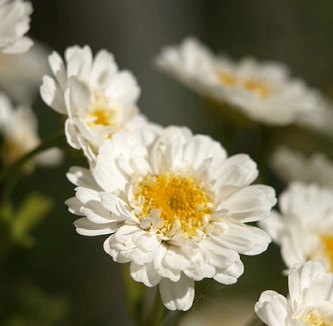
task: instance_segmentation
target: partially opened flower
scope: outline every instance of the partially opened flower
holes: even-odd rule
[[[24,36],[30,28],[30,16],[32,12],[32,6],[30,2],[19,0],[0,0],[0,52],[7,53],[21,53],[26,51],[32,46],[33,42],[29,38]]]
[[[156,60],[157,66],[167,73],[177,78],[186,85],[204,95],[221,102],[233,105],[235,109],[243,113],[250,119],[271,125],[285,125],[297,122],[299,117],[306,113],[317,112],[323,100],[318,93],[308,88],[302,80],[290,77],[288,69],[280,63],[268,62],[259,63],[254,58],[244,58],[237,63],[221,56],[216,56],[196,40],[192,38],[187,38],[177,47],[166,47]]]
[[[291,150],[286,147],[279,147],[273,154],[270,160],[270,165],[276,174],[285,182],[300,181],[307,183],[316,183],[323,186],[333,187],[333,164],[323,153],[314,153],[308,157],[303,154]]]
[[[309,260],[319,260],[323,262],[328,270],[333,271],[333,190],[330,188],[324,188],[314,184],[306,185],[301,183],[293,182],[289,187],[279,198],[279,203],[280,213],[274,211],[269,218],[260,222],[260,226],[266,230],[277,244],[281,246],[281,252],[285,263],[289,269],[296,263],[303,263]]]
[[[255,311],[259,318],[269,326],[333,326],[333,274],[328,272],[320,262],[308,262],[302,265],[298,264],[293,267],[288,277],[289,289],[289,295],[287,298],[276,292],[271,290],[264,291],[255,306]]]
[[[82,48],[75,46],[67,49],[65,53],[66,67],[60,56],[54,52],[48,59],[55,78],[47,76],[43,77],[43,84],[41,88],[41,95],[44,101],[56,111],[67,116],[65,128],[68,142],[72,147],[83,150],[88,159],[94,160],[98,149],[104,141],[123,128],[131,129],[146,123],[145,118],[140,114],[136,104],[140,91],[135,79],[129,71],[119,71],[112,54],[104,50],[99,51],[94,59],[90,48],[86,46]]]
[[[49,68],[47,60],[48,54],[47,49],[40,44],[36,43],[28,51],[20,55],[6,54],[0,54],[0,88],[13,99],[18,103],[31,104],[39,91],[43,75],[49,72]]]
[[[13,163],[22,156],[33,149],[40,144],[40,139],[37,133],[37,120],[32,110],[28,107],[20,107],[14,108],[10,101],[5,95],[0,93],[0,134],[2,138],[1,163],[7,166]],[[58,164],[62,157],[61,151],[55,148],[43,152],[35,157],[35,163],[46,165],[53,165]],[[31,167],[31,161],[29,165],[24,167]]]
[[[104,243],[104,249],[117,262],[130,264],[130,272],[133,279],[150,287],[158,285],[164,305],[169,309],[189,310],[194,298],[194,282],[207,278],[213,278],[220,283],[229,284],[235,283],[244,270],[239,254],[255,255],[265,251],[271,238],[263,231],[246,223],[260,220],[267,217],[276,201],[274,190],[270,187],[262,185],[250,185],[258,175],[256,164],[246,155],[240,154],[228,158],[222,146],[207,136],[193,134],[186,128],[170,127],[164,130],[148,128],[131,132],[119,132],[101,147],[94,166],[91,171],[77,167],[70,170],[68,177],[76,186],[76,196],[66,201],[72,213],[85,216],[74,223],[78,233],[89,236],[111,234]]]

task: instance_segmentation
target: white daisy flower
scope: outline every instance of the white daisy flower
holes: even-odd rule
[[[260,222],[260,226],[270,234],[274,242],[281,246],[281,252],[283,260],[289,269],[296,263],[303,263],[309,260],[318,260],[322,261],[328,270],[333,271],[333,190],[330,188],[324,188],[314,184],[306,185],[301,183],[293,182],[289,187],[279,198],[279,206],[281,213],[273,212],[269,218]]]
[[[17,108],[13,107],[9,100],[5,95],[0,93],[0,133],[2,137],[2,141],[1,160],[4,165],[10,165],[22,156],[33,149],[41,143],[37,133],[37,120],[32,110],[28,107],[21,106]],[[55,148],[44,151],[35,157],[35,163],[43,165],[55,165],[59,163],[62,157],[62,154],[59,149]],[[31,167],[31,163],[30,161],[29,167]]]
[[[55,78],[45,76],[41,88],[41,95],[44,101],[55,110],[60,113],[68,116],[65,126],[66,135],[69,144],[76,149],[83,149],[84,153],[90,160],[94,160],[97,152],[102,143],[122,128],[131,129],[142,126],[147,123],[145,118],[140,114],[136,104],[140,91],[136,81],[132,74],[127,71],[119,71],[114,59],[113,55],[104,50],[99,51],[94,59],[90,47],[86,46],[82,48],[75,46],[67,49],[65,53],[66,67],[60,56],[54,52],[48,59]]]
[[[48,52],[41,44],[35,43],[33,47],[28,51],[20,55],[4,54],[0,54],[0,88],[14,100],[17,102],[31,104],[38,92],[40,87],[43,75],[49,72],[49,68],[47,60]]]
[[[32,6],[30,2],[26,2],[21,0],[0,0],[0,52],[7,53],[22,53],[28,50],[32,46],[33,42],[28,38],[24,36],[30,28],[30,16],[32,12]]]
[[[267,217],[276,201],[274,190],[270,187],[262,185],[250,185],[258,175],[256,164],[245,154],[236,155],[228,158],[225,150],[208,136],[194,135],[186,128],[170,127],[164,130],[147,128],[131,132],[120,132],[102,146],[96,160],[96,164],[91,171],[81,168],[72,168],[68,175],[71,182],[77,185],[75,197],[68,200],[67,204],[72,213],[86,216],[74,222],[78,233],[89,236],[95,235],[112,234],[104,243],[104,250],[113,257],[114,261],[122,263],[130,262],[130,272],[133,279],[150,287],[158,285],[164,305],[171,310],[187,310],[191,307],[194,297],[194,282],[207,278],[213,278],[222,284],[233,284],[243,272],[243,265],[238,254],[255,255],[265,251],[271,239],[263,230],[244,223],[257,221]]]
[[[333,164],[323,153],[313,153],[311,156],[307,157],[302,153],[293,151],[285,147],[279,147],[273,154],[270,160],[270,165],[274,172],[285,182],[296,181],[301,181],[307,183],[316,183],[323,186],[333,187]]]
[[[308,88],[301,80],[290,77],[288,69],[280,63],[268,62],[260,63],[252,58],[246,58],[237,63],[221,56],[217,57],[195,39],[187,38],[177,47],[166,47],[161,53],[156,61],[157,66],[167,73],[177,78],[191,88],[218,101],[229,103],[241,111],[250,119],[271,125],[286,125],[296,122],[299,116],[309,112],[317,112],[318,105],[322,100],[318,93]]]
[[[255,307],[255,311],[259,318],[269,326],[333,326],[333,274],[326,271],[325,267],[319,262],[308,262],[303,265],[298,264],[294,266],[290,273],[288,278],[289,288],[289,295],[287,298],[272,290],[268,290],[262,293],[260,298]]]

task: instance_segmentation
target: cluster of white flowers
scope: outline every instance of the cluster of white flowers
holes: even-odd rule
[[[289,299],[273,291],[264,292],[255,307],[256,313],[266,323],[273,326],[292,325],[333,326],[333,180],[327,171],[333,171],[331,163],[321,154],[316,154],[308,161],[300,154],[295,154],[285,149],[277,151],[271,160],[273,169],[286,181],[293,181],[279,199],[279,211],[270,211],[276,203],[275,191],[269,186],[253,183],[259,174],[256,163],[245,153],[229,156],[222,145],[208,136],[193,134],[188,128],[171,126],[165,128],[148,121],[136,105],[141,91],[132,72],[119,70],[112,54],[102,49],[94,56],[89,46],[72,46],[65,51],[64,60],[55,51],[48,57],[52,77],[44,75],[40,91],[43,101],[66,118],[64,129],[68,144],[83,153],[90,167],[72,167],[66,176],[75,186],[75,196],[66,201],[70,212],[81,217],[75,221],[77,233],[88,236],[108,235],[103,248],[117,263],[129,263],[130,273],[133,279],[150,287],[159,286],[162,302],[169,310],[189,310],[194,300],[194,282],[210,277],[222,284],[234,284],[245,269],[239,255],[256,255],[265,251],[272,238],[280,246],[289,274]],[[200,93],[221,102],[230,104],[250,119],[269,125],[282,125],[297,124],[332,134],[329,120],[333,115],[328,103],[319,92],[311,89],[301,80],[292,78],[284,65],[270,62],[260,63],[249,57],[236,63],[224,57],[216,57],[195,39],[188,38],[178,47],[167,47],[156,60],[157,66]],[[38,63],[34,79],[27,73],[20,74],[20,60],[36,56],[32,51],[19,58],[7,54],[22,52],[28,49],[32,42],[24,36],[28,29],[32,8],[30,3],[19,0],[0,0],[0,52],[5,64],[0,66],[0,85],[17,100],[31,103],[31,92],[22,86],[22,94],[15,92],[13,82],[23,85],[33,84],[48,69]],[[0,131],[3,137],[3,163],[11,164],[40,144],[35,116],[28,106],[15,108],[5,94],[0,94]],[[37,157],[37,162],[55,163],[60,153],[54,151]],[[262,229],[254,226],[252,222],[258,222]],[[12,82],[1,82],[6,78]]]

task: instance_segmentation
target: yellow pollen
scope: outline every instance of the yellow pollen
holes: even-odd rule
[[[333,322],[326,323],[321,317],[321,316],[316,313],[313,312],[313,311],[306,317],[307,318],[303,321],[310,326],[333,326]]]
[[[88,124],[90,127],[99,126],[97,125],[104,126],[114,126],[115,124],[115,112],[113,108],[108,105],[107,101],[107,97],[102,93],[93,93],[92,98],[89,109],[88,116],[89,120]]]
[[[326,235],[321,236],[322,245],[323,243],[325,253],[329,261],[330,268],[330,272],[333,272],[333,236]]]
[[[147,217],[151,210],[159,209],[160,213],[160,217],[165,221],[161,231],[162,233],[168,232],[176,221],[179,222],[181,230],[189,236],[194,235],[196,229],[200,229],[204,227],[203,222],[203,218],[209,214],[211,214],[212,206],[210,198],[202,186],[199,180],[191,176],[176,176],[169,172],[166,172],[160,175],[146,175],[137,185],[135,193],[135,198],[143,197],[145,202],[141,205],[142,211],[141,220]]]
[[[243,79],[229,73],[223,72],[218,72],[218,77],[222,84],[228,87],[231,87],[240,86],[247,90],[247,91],[256,93],[258,95],[262,98],[267,98],[270,94],[270,89],[264,82],[256,80],[249,79]]]

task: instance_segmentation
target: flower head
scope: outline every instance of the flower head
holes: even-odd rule
[[[213,278],[222,284],[233,284],[243,272],[243,265],[238,254],[255,255],[265,251],[270,240],[267,234],[258,228],[244,223],[261,220],[269,215],[271,208],[276,202],[274,190],[268,186],[258,185],[250,185],[258,175],[256,164],[246,155],[240,154],[228,158],[226,152],[220,144],[203,135],[194,135],[186,128],[170,127],[164,130],[157,128],[147,128],[131,132],[119,132],[101,147],[94,166],[91,171],[80,168],[72,168],[67,176],[76,186],[76,197],[67,200],[67,204],[72,213],[86,216],[74,222],[78,233],[85,235],[111,234],[105,242],[104,249],[117,262],[130,264],[130,272],[133,279],[151,287],[159,284],[162,300],[168,309],[188,310],[191,306],[194,298],[194,282],[206,278]]]
[[[288,268],[290,268],[296,263],[303,263],[309,260],[319,260],[323,262],[328,270],[333,271],[333,190],[329,188],[324,188],[314,184],[306,185],[301,183],[293,182],[289,187],[279,198],[279,205],[281,213],[273,212],[271,216],[260,224],[271,236],[275,242],[281,246],[281,250],[282,256]]]
[[[104,50],[99,51],[94,59],[90,48],[86,46],[82,48],[75,46],[67,49],[65,53],[66,67],[60,56],[55,52],[48,58],[54,77],[44,76],[41,91],[41,95],[44,101],[56,111],[67,116],[65,127],[68,142],[72,147],[83,150],[88,159],[94,160],[98,149],[104,141],[123,128],[131,129],[146,123],[145,119],[139,112],[136,103],[140,90],[132,74],[127,71],[119,71],[112,54]]]
[[[229,103],[252,120],[272,125],[285,125],[296,122],[303,115],[317,110],[322,100],[318,93],[310,89],[300,79],[291,79],[287,68],[283,64],[271,62],[261,63],[251,58],[246,58],[237,63],[221,56],[217,57],[195,39],[187,37],[179,47],[168,47],[164,49],[156,61],[158,67],[167,73],[177,78],[186,85],[202,94],[221,102]]]
[[[276,292],[270,290],[263,292],[259,300],[255,306],[255,311],[259,318],[269,326],[333,326],[333,274],[328,272],[320,262],[308,262],[302,265],[298,263],[293,267],[288,277],[289,289],[289,297],[287,298]]]
[[[21,53],[26,51],[32,46],[33,42],[28,38],[23,35],[29,30],[30,24],[30,16],[32,12],[32,6],[30,2],[26,2],[21,0],[0,0],[0,52],[7,53]]]
[[[323,153],[313,153],[311,156],[307,157],[300,153],[291,150],[286,147],[279,147],[273,154],[270,161],[270,165],[274,171],[280,178],[286,182],[295,181],[300,181],[308,183],[316,183],[323,186],[333,187],[333,164]]]
[[[40,142],[40,139],[37,134],[37,120],[32,110],[28,107],[24,107],[22,106],[15,109],[5,95],[0,93],[0,133],[2,137],[2,143],[1,160],[3,165],[9,165],[13,163],[23,155],[38,146]],[[53,165],[58,163],[61,158],[61,152],[57,149],[50,149],[38,155],[35,162],[44,165]]]

